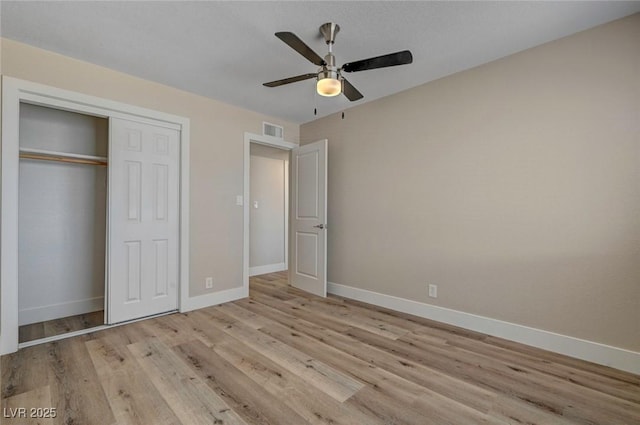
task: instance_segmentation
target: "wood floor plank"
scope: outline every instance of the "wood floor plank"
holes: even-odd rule
[[[15,354],[2,357],[2,398],[9,398],[21,393],[33,390],[41,387],[48,379],[50,369],[49,359],[50,353],[54,346],[51,342],[48,344],[42,344],[26,348],[19,351],[20,355]]]
[[[200,330],[199,325],[190,321],[188,315],[179,313],[170,315],[158,317],[151,320],[143,321],[139,322],[139,326],[143,328],[146,333],[156,336],[164,343],[169,346],[173,346],[188,342],[194,339],[199,339],[203,337],[202,331]]]
[[[444,411],[457,413],[448,413],[449,417],[462,414],[467,416],[463,416],[464,420],[470,421],[470,417],[477,421],[488,420],[480,412],[474,411],[458,404],[453,409],[447,400],[435,393],[406,381],[379,368],[377,364],[373,361],[366,362],[358,358],[347,355],[348,350],[342,351],[330,346],[323,346],[316,344],[322,341],[330,341],[332,346],[334,342],[334,337],[340,337],[336,334],[321,334],[317,341],[313,341],[303,334],[308,330],[300,328],[301,319],[291,317],[296,324],[288,328],[282,325],[264,327],[262,331],[281,340],[291,346],[314,354],[329,364],[340,365],[344,372],[352,374],[357,378],[379,390],[393,386],[394,390],[387,390],[389,394],[395,393],[404,388],[406,393],[412,396],[400,397],[400,399],[410,399],[416,402],[415,396],[433,401]],[[461,417],[457,416],[450,423],[463,423]],[[344,344],[347,346],[351,343],[356,346],[355,341],[348,341]],[[392,404],[398,406],[401,401],[396,399]],[[484,404],[488,411],[489,400]],[[388,421],[394,418],[383,415]],[[245,300],[243,304],[252,303]],[[319,331],[327,331],[319,327]],[[299,334],[294,331],[303,330]],[[366,354],[360,353],[366,358]],[[405,406],[405,410],[410,408]],[[284,314],[280,312],[276,314]]]
[[[500,361],[493,356],[466,349],[461,350],[453,345],[445,348],[433,347],[418,334],[414,334],[405,337],[414,343],[419,342],[421,347],[430,346],[432,353],[436,352],[458,362],[473,365],[480,365],[483,369],[491,371],[493,375],[509,377],[514,389],[526,384],[528,393],[537,392],[540,396],[539,401],[549,405],[553,402],[561,403],[563,415],[570,418],[574,417],[578,420],[585,420],[589,418],[597,418],[603,420],[619,421],[623,423],[640,417],[640,405],[587,387],[576,385],[572,382],[523,366],[514,365],[511,361]]]
[[[250,298],[256,301],[287,313],[292,316],[304,319],[308,319],[313,316],[315,320],[323,323],[323,326],[337,332],[346,332],[350,327],[349,325],[340,321],[335,318],[326,317],[321,315],[317,312],[309,310],[304,311],[296,306],[282,302],[259,292],[252,292]]]
[[[96,327],[104,324],[104,310],[93,312],[55,319],[47,321],[19,326],[19,342],[21,343],[43,338],[64,334],[70,332]]]
[[[376,351],[369,346],[369,350],[363,350],[359,355],[354,352],[356,343],[349,344],[349,331],[343,336],[324,329],[319,325],[315,328],[302,325],[304,321],[298,318],[282,318],[281,322],[288,325],[290,330],[305,334],[313,335],[319,340],[334,346],[338,345],[342,349],[385,369],[392,370],[400,376],[407,376],[406,371],[415,372],[410,366],[417,364],[408,359],[396,359],[397,363],[403,368],[389,367],[390,363],[383,360],[385,356],[371,356]],[[451,385],[451,381],[457,381],[452,379],[448,382],[444,380],[440,383],[439,388],[433,386],[438,384],[438,380],[433,378],[423,369],[412,380],[421,382],[425,388],[430,388],[448,395],[452,399],[457,400],[468,406],[472,406],[482,411],[488,411],[493,404],[491,397],[487,396],[488,392],[481,388],[463,383],[458,385]],[[272,310],[270,315],[259,304],[253,301],[244,300],[238,303],[247,308],[254,308],[273,319],[278,320],[278,316],[286,314],[281,311]],[[276,334],[270,327],[262,329],[271,335],[286,339],[288,333],[281,331]],[[516,419],[523,421],[536,418],[541,415],[530,416],[528,411],[526,415],[521,416],[511,415]],[[295,345],[299,337],[288,342],[288,344]],[[571,423],[568,421],[556,420],[560,423]],[[375,336],[383,340],[387,340],[376,335],[370,334],[371,337]],[[315,351],[317,356],[319,352],[316,347]],[[492,420],[503,420],[496,417]],[[311,344],[302,343],[303,346]],[[361,375],[357,377],[364,379]],[[289,330],[289,334],[294,335]],[[474,396],[474,392],[479,393]],[[545,415],[549,420],[549,415]]]
[[[230,335],[294,373],[307,379],[313,385],[339,401],[346,400],[362,387],[362,383],[357,381],[316,359],[253,329],[239,321],[226,315],[216,308],[211,308],[204,311],[212,318],[212,323],[224,332]]]
[[[145,321],[139,321],[131,323],[125,326],[121,326],[107,331],[95,334],[95,338],[109,338],[110,342],[116,344],[119,346],[125,346],[148,338],[161,337],[152,327],[146,327],[147,322],[152,322],[156,319],[150,319]]]
[[[406,357],[414,361],[468,381],[487,389],[514,395],[522,400],[554,413],[559,416],[569,414],[568,408],[578,405],[578,409],[572,412],[570,417],[578,421],[596,420],[602,423],[616,419],[623,423],[631,421],[638,405],[614,398],[608,398],[603,394],[593,391],[588,395],[601,402],[595,405],[585,401],[584,391],[589,390],[575,386],[568,393],[561,382],[554,382],[559,385],[548,384],[533,373],[517,367],[511,368],[506,364],[497,363],[490,359],[458,352],[452,347],[444,348],[435,346],[428,341],[422,341],[418,335],[412,334],[399,339],[390,344],[388,339],[353,328],[348,334],[361,339],[374,346]],[[602,404],[602,396],[610,403]]]
[[[285,301],[296,298],[301,295],[291,290],[282,291],[260,283],[259,279],[256,279],[254,285],[252,289],[255,293],[260,293],[264,295],[280,301]]]
[[[81,423],[100,423],[111,424],[115,421],[97,375],[94,369],[85,344],[90,342],[91,336],[86,335],[52,343],[49,355],[49,384],[51,389],[52,401],[58,412],[54,423],[58,424]]]
[[[43,338],[45,337],[45,331],[43,322],[19,326],[19,342],[21,343]]]
[[[640,375],[608,367],[552,352],[496,337],[488,336],[485,341],[518,353],[526,353],[546,361],[569,366],[578,369],[588,371],[617,380],[634,385],[640,388]]]
[[[251,311],[242,308],[236,304],[232,303],[229,303],[218,306],[219,310],[235,319],[240,321],[253,329],[259,329],[267,324],[264,317]]]
[[[495,396],[492,392],[483,389],[406,359],[372,347],[348,336],[326,329],[319,325],[297,318],[289,316],[282,312],[252,301],[245,301],[239,305],[259,312],[263,316],[269,317],[289,330],[291,336],[302,334],[313,338],[354,357],[381,368],[394,374],[475,409],[486,413],[490,408]],[[270,331],[276,327],[270,326],[264,326]],[[283,334],[281,328],[279,334]]]
[[[447,338],[447,343],[456,347],[514,365],[534,370],[541,373],[598,391],[626,400],[636,403],[640,403],[640,386],[635,385],[589,371],[547,361],[528,354],[515,352],[490,344],[484,344],[473,343],[462,337]],[[422,336],[426,331],[422,330],[415,333]],[[426,335],[434,335],[431,331]]]
[[[297,425],[304,424],[305,420],[286,404],[286,400],[279,399],[268,392],[200,341],[196,340],[177,346],[173,348],[177,353],[232,409],[249,424],[256,425],[267,425],[271,424],[286,425]]]
[[[49,385],[46,385],[2,400],[2,423],[6,425],[54,425],[55,416],[57,416],[57,412],[54,407],[52,411],[51,393]],[[36,408],[35,412],[30,409]],[[38,408],[42,408],[39,412]]]
[[[262,328],[261,331],[280,340],[290,346],[315,356],[349,374],[359,380],[368,384],[363,390],[373,389],[380,398],[388,398],[390,404],[408,412],[416,410],[415,414],[429,415],[440,419],[441,423],[479,423],[488,419],[484,413],[464,404],[401,377],[379,366],[350,355],[340,350],[302,334],[297,334],[280,325]],[[428,410],[422,410],[412,406],[418,405],[420,401],[432,407]],[[355,399],[362,394],[360,390],[354,395]]]
[[[351,311],[347,306],[335,304],[318,302],[314,303],[304,299],[295,298],[285,302],[291,304],[297,307],[304,312],[308,312],[313,311],[326,318],[337,320],[352,327],[357,327],[388,338],[394,340],[408,333],[408,329],[396,326],[375,317],[371,315],[363,316]]]
[[[354,300],[346,299],[345,304],[368,308],[382,315],[384,319],[394,323],[397,319],[420,325],[416,329],[416,333],[422,335],[430,335],[436,338],[441,338],[454,345],[465,340],[468,346],[474,346],[473,350],[487,350],[496,349],[518,358],[532,358],[543,367],[548,366],[545,372],[562,376],[569,376],[573,379],[574,375],[583,376],[590,382],[595,381],[603,382],[601,389],[609,389],[615,391],[614,387],[622,390],[621,395],[626,392],[626,396],[640,394],[640,380],[638,375],[610,368],[518,343],[460,328],[450,325],[367,304]],[[483,341],[485,344],[476,344],[475,341]],[[635,396],[629,399],[635,400]]]
[[[386,424],[399,425],[452,425],[456,422],[445,422],[439,421],[439,418],[434,418],[432,412],[421,411],[412,407],[404,401],[400,401],[386,394],[382,394],[374,387],[368,386],[346,402],[351,407],[357,409],[363,413],[376,417],[381,420]],[[487,423],[483,420],[482,422],[460,422],[463,423]]]
[[[294,374],[262,355],[253,350],[249,349],[243,344],[237,341],[232,341],[216,345],[213,350],[252,379],[259,385],[281,400],[287,400],[287,404],[307,421],[312,424],[362,424],[373,425],[383,423],[375,419],[345,405],[312,386],[304,379]]]
[[[200,338],[197,339],[209,348],[216,346],[214,345],[222,344],[234,339],[234,338],[221,330],[217,327],[210,324],[210,315],[206,313],[207,309],[201,309],[189,313],[189,319],[196,323],[206,323],[207,326],[201,326],[201,334],[199,334]]]
[[[237,414],[190,368],[168,347],[156,339],[145,340],[127,346],[133,354],[161,395],[182,423],[197,425],[224,424],[231,425],[246,425],[245,421]]]
[[[546,425],[544,424],[555,425],[572,425],[581,424],[584,422],[577,422],[556,414],[538,406],[532,404],[510,396],[501,394],[496,397],[492,406],[488,414],[492,419],[498,420],[510,425],[535,424]]]
[[[121,334],[115,329],[104,332],[98,339],[87,342],[88,351],[98,376],[118,424],[127,424],[144,425],[148,424],[169,425],[180,424],[179,420],[146,375],[140,368],[136,360],[126,347]],[[100,423],[99,421],[80,423]]]

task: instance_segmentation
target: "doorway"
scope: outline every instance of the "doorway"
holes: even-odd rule
[[[251,145],[254,144],[272,147],[290,152],[291,175],[290,194],[290,218],[285,226],[290,232],[288,246],[292,247],[288,255],[288,283],[295,287],[325,297],[327,285],[327,226],[326,222],[327,212],[327,164],[328,142],[324,139],[301,146],[273,137],[245,133],[244,144],[244,194],[237,199],[238,204],[243,206],[244,215],[243,266],[243,296],[249,297],[251,230],[250,224],[252,203],[251,198]]]
[[[243,292],[245,297],[249,297],[249,277],[270,272],[269,268],[285,270],[288,266],[288,246],[289,214],[288,195],[289,191],[288,180],[289,157],[291,150],[299,145],[271,136],[245,133],[244,138],[244,165],[243,194],[242,198],[244,218],[243,263]],[[276,256],[255,259],[258,250],[269,251],[268,247],[254,250],[254,264],[251,263],[251,249],[252,231],[261,230],[251,227],[252,211],[254,218],[254,226],[258,215],[262,204],[260,199],[252,199],[251,186],[252,156],[259,158],[254,164],[266,165],[262,168],[275,170],[276,162],[268,161],[269,158],[278,161],[286,161],[286,190],[284,194],[286,205],[284,209],[285,219],[283,227],[283,239],[282,262],[278,263],[270,263]],[[266,231],[267,237],[273,238],[274,232]],[[258,202],[256,207],[252,201]],[[280,252],[279,246],[276,250]]]
[[[249,276],[253,276],[277,272],[286,271],[288,267],[288,225],[289,165],[290,151],[260,144],[251,143],[250,150],[250,195],[249,202],[250,216],[249,231],[250,235]]]
[[[26,103],[20,103],[19,164],[18,279],[19,344],[98,326],[104,324],[104,306],[105,282],[108,145],[108,119]]]

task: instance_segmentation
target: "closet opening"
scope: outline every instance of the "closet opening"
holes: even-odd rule
[[[177,311],[188,311],[210,302],[210,298],[194,300],[189,293],[189,119],[132,105],[2,76],[2,142],[0,146],[0,203],[0,354],[7,354],[34,345],[105,329],[127,322]]]
[[[19,114],[18,245],[18,304],[19,344],[104,325],[106,258],[109,123],[107,118],[99,117],[21,102]]]

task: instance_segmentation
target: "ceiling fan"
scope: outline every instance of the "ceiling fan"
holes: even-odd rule
[[[316,89],[319,95],[330,97],[342,93],[351,101],[355,101],[364,97],[350,82],[344,78],[343,73],[348,73],[407,64],[412,63],[413,58],[411,52],[407,50],[347,63],[337,68],[332,50],[335,38],[340,29],[339,25],[334,23],[325,23],[318,29],[328,45],[328,53],[323,59],[292,32],[278,32],[274,35],[314,64],[320,67],[317,73],[304,74],[262,84],[267,87],[275,87],[313,78],[317,78]]]

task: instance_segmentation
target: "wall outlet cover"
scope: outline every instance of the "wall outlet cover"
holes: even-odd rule
[[[437,285],[431,284],[429,284],[428,287],[428,296],[432,298],[437,298]]]

